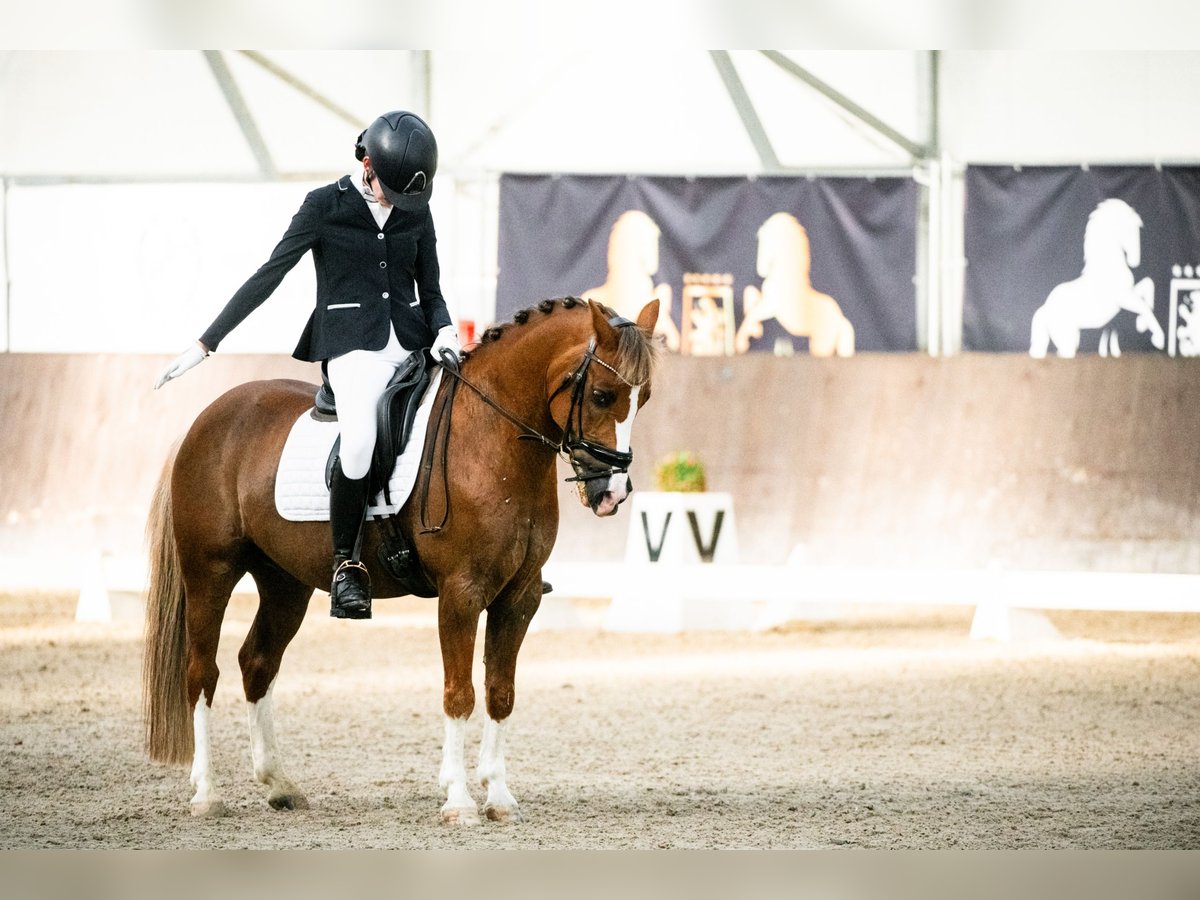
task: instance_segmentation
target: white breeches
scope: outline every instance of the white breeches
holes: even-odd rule
[[[327,371],[329,381],[334,393],[341,436],[340,457],[343,472],[348,479],[360,479],[368,474],[377,434],[376,410],[378,401],[397,368],[413,352],[402,348],[392,328],[387,346],[379,351],[356,350],[328,360]]]

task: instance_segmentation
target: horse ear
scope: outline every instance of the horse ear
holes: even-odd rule
[[[637,318],[637,326],[646,333],[654,333],[659,315],[660,303],[659,299],[654,299],[642,309]]]
[[[600,344],[617,342],[617,328],[610,321],[610,314],[601,304],[593,300],[588,300],[593,322],[593,329]],[[653,333],[656,326],[659,312],[659,299],[654,299],[643,308],[639,314],[636,323],[637,327],[648,333]]]
[[[598,343],[603,344],[616,342],[616,329],[609,322],[609,315],[598,301],[588,299],[593,323],[593,330],[596,335]]]

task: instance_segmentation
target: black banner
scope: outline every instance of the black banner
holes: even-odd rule
[[[1200,303],[1200,167],[1009,167],[971,166],[966,172],[964,350],[1028,352],[1035,356],[1092,353],[1114,356],[1131,351],[1165,352],[1174,355],[1200,355],[1200,316],[1191,327],[1192,312]]]
[[[501,179],[497,319],[501,321],[544,298],[572,295],[597,298],[631,319],[654,296],[662,301],[659,328],[671,348],[698,355],[716,355],[758,350],[847,356],[857,351],[916,350],[915,249],[917,188],[909,178],[723,178],[504,175]]]

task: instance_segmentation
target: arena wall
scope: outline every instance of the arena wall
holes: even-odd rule
[[[1191,412],[1200,363],[1146,354],[1121,357],[1034,360],[1021,355],[968,354],[945,358],[911,355],[863,354],[850,359],[776,358],[756,355],[726,359],[670,357],[634,430],[634,488],[653,487],[653,461],[674,450],[692,449],[706,465],[708,488],[732,493],[743,562],[783,563],[795,552],[809,565],[1200,572],[1200,421]],[[590,552],[620,559],[628,525],[588,520],[566,491],[558,554],[581,560]]]
[[[794,553],[813,565],[1045,568],[1200,573],[1200,419],[1193,412],[1200,363],[1151,355],[1036,361],[1020,355],[968,355],[937,359],[919,355],[867,355],[835,360],[757,355],[726,359],[668,357],[634,431],[634,488],[653,489],[653,462],[672,450],[691,449],[706,464],[709,487],[734,496],[742,562],[782,563]],[[167,357],[144,355],[0,354],[0,582],[30,584],[29,569],[44,571],[47,584],[72,581],[98,553],[124,558],[141,555],[144,516],[164,459],[199,411],[227,387],[264,376],[313,379],[315,367],[280,356],[219,354],[160,392],[150,388]],[[601,521],[579,506],[571,486],[562,485],[562,524],[555,558],[564,561],[620,560],[631,519],[627,510]]]

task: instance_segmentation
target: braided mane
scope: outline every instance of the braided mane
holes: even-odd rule
[[[652,378],[656,370],[659,358],[659,346],[652,336],[635,325],[618,328],[618,344],[617,355],[613,363],[621,377],[633,384],[643,384]],[[571,309],[586,305],[587,301],[571,296],[543,300],[535,306],[514,313],[513,322],[489,326],[483,333],[480,340],[481,346],[494,343],[499,340],[510,330],[537,320],[537,314],[548,316],[558,308]],[[601,304],[602,308],[610,318],[618,315],[610,308]]]

